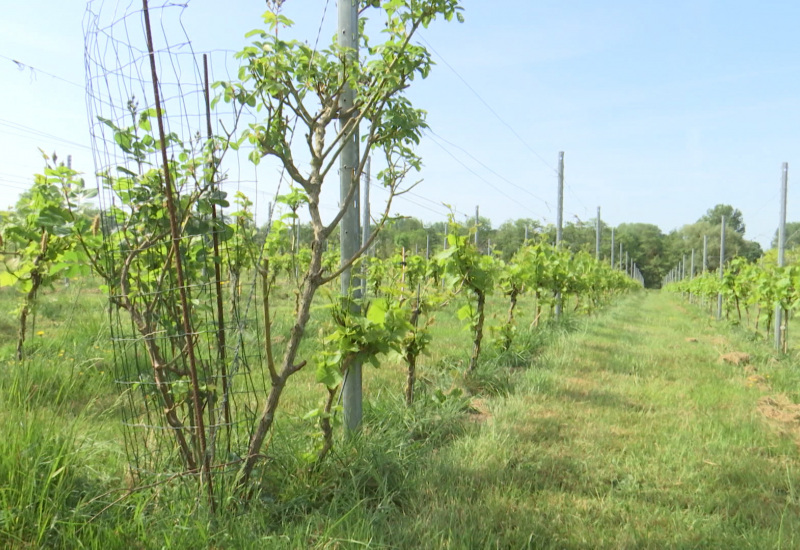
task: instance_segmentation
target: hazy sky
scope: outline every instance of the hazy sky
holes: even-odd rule
[[[781,162],[789,162],[789,220],[800,220],[792,187],[794,169],[800,166],[800,50],[797,40],[800,1],[681,0],[668,2],[606,0],[602,1],[464,0],[466,23],[436,24],[420,35],[433,49],[437,65],[428,80],[416,81],[410,94],[416,106],[428,110],[431,130],[419,148],[424,160],[423,183],[395,210],[430,221],[444,220],[447,202],[462,216],[474,213],[475,206],[497,226],[509,218],[532,217],[551,224],[555,219],[557,153],[565,150],[566,166],[565,220],[592,219],[600,205],[605,223],[648,222],[667,231],[695,221],[716,203],[729,203],[743,211],[749,238],[768,245],[777,223]],[[11,206],[43,164],[37,148],[73,156],[73,168],[93,174],[84,83],[83,1],[6,2],[0,26],[0,207]],[[243,33],[260,26],[264,1],[190,0],[182,20],[196,50],[237,50],[246,44]],[[313,43],[327,4],[321,41],[329,42],[336,25],[336,0],[286,0],[282,13],[298,23],[292,34]],[[266,171],[247,192],[260,197],[261,205],[274,193],[276,176]],[[139,5],[136,0],[93,0],[94,9],[123,11]]]

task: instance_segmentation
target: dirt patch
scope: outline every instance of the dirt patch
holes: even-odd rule
[[[750,354],[743,352],[728,352],[730,353],[721,354],[719,358],[720,362],[727,363],[737,366],[744,366],[750,364]]]
[[[800,446],[800,405],[791,401],[787,395],[783,394],[778,394],[770,396],[765,396],[760,399],[758,405],[758,410],[768,421],[770,425],[782,434],[786,434],[792,437],[797,445]]]
[[[724,346],[728,344],[728,340],[724,337],[720,336],[715,336],[710,339],[710,343],[716,346]]]
[[[609,426],[609,433],[613,436],[617,438],[625,438],[629,437],[633,434],[632,430],[621,427],[616,425]]]
[[[597,385],[595,382],[583,378],[575,377],[566,377],[562,385],[564,395],[572,395],[574,399],[576,396],[582,399],[587,398],[595,389]]]
[[[469,413],[468,420],[472,422],[479,423],[485,422],[492,417],[485,399],[477,398],[471,401],[467,412]]]
[[[747,375],[752,375],[757,373],[758,369],[753,365],[747,365],[743,368],[743,372]]]
[[[569,385],[581,389],[590,389],[595,387],[596,385],[595,383],[589,380],[583,378],[573,377],[569,377],[564,380]]]
[[[698,341],[698,339],[693,337],[689,337],[685,339],[686,342],[691,343],[697,343]]]

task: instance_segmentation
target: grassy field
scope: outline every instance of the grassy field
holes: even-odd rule
[[[624,297],[601,313],[529,330],[530,316],[522,315],[517,347],[506,355],[489,347],[477,375],[466,378],[461,374],[469,354],[469,338],[449,311],[437,315],[432,353],[423,361],[417,403],[408,410],[402,400],[403,371],[391,362],[366,372],[365,428],[360,438],[340,442],[322,468],[310,469],[302,457],[313,444],[314,426],[302,416],[323,398],[312,372],[303,373],[290,392],[270,444],[270,461],[261,478],[260,491],[246,503],[232,501],[214,517],[196,503],[190,482],[170,482],[129,493],[126,461],[103,296],[87,283],[42,296],[25,366],[12,361],[16,328],[10,315],[1,320],[3,369],[0,373],[0,547],[198,548],[800,548],[799,458],[800,377],[793,357],[777,358],[767,345],[737,328],[712,322],[705,313],[667,293],[641,292]],[[504,305],[497,299],[490,310],[502,317]],[[0,298],[9,310],[13,296],[5,292]]]

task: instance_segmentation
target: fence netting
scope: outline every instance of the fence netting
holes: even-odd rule
[[[260,367],[262,358],[260,295],[257,268],[264,235],[258,230],[259,190],[263,187],[275,194],[279,179],[262,186],[244,148],[234,151],[226,142],[235,135],[244,115],[223,102],[212,108],[210,83],[231,78],[233,58],[229,51],[196,52],[181,21],[188,4],[154,0],[147,7],[138,2],[92,0],[88,4],[84,20],[87,105],[99,199],[103,247],[97,263],[108,288],[110,324],[125,443],[135,484],[163,476],[200,475],[211,485],[218,473],[235,469],[269,383]],[[145,15],[149,16],[152,51],[151,59]],[[263,217],[270,218],[269,206],[261,205]]]

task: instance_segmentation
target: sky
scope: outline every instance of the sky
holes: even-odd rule
[[[782,162],[789,162],[788,221],[800,220],[792,187],[794,167],[800,167],[800,54],[795,32],[800,19],[800,1],[684,0],[661,2],[618,0],[591,1],[463,0],[465,23],[436,23],[420,34],[420,41],[431,49],[436,66],[427,80],[416,80],[408,93],[415,106],[427,110],[430,128],[417,150],[423,159],[422,183],[395,204],[395,212],[432,222],[445,220],[448,204],[460,218],[474,215],[476,204],[495,228],[508,219],[529,218],[555,223],[558,151],[565,152],[565,221],[592,220],[599,205],[605,224],[653,223],[666,232],[694,222],[717,203],[731,204],[743,212],[747,238],[768,246],[777,226]],[[41,0],[34,2],[7,2],[0,23],[0,208],[11,207],[44,165],[38,148],[72,158],[73,167],[90,177],[98,168],[89,129],[94,122],[86,89],[84,29],[86,2]],[[215,79],[237,70],[232,53],[246,45],[245,32],[262,26],[263,1],[237,0],[225,4],[209,0],[189,0],[180,17],[195,52],[211,51]],[[297,23],[286,35],[322,45],[329,43],[336,27],[336,0],[286,0],[281,12]],[[268,163],[257,168],[239,166],[235,178],[263,215],[278,186],[278,169]],[[107,14],[136,10],[138,0],[92,0],[92,9]],[[324,212],[335,212],[336,195],[329,191]],[[182,30],[167,24],[165,33],[179,41]],[[334,173],[326,185],[335,190],[339,180]]]

